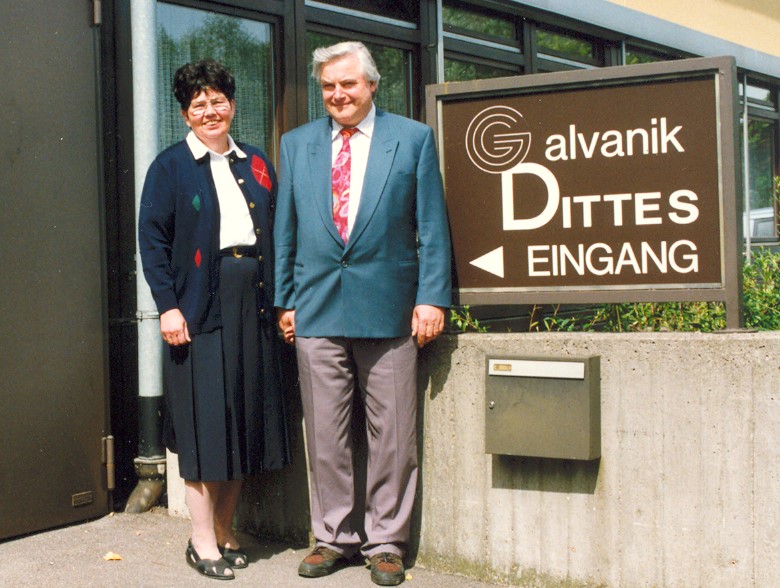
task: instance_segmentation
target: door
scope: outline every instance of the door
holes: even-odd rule
[[[107,333],[105,317],[100,157],[95,40],[90,3],[83,0],[29,0],[0,3],[0,38],[4,39],[0,60],[4,130],[0,145],[0,539],[100,516],[109,510],[109,495],[103,462],[103,438],[107,435],[106,382]]]

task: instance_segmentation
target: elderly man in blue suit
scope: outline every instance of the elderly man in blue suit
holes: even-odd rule
[[[326,576],[341,567],[359,551],[370,561],[372,581],[380,585],[398,585],[405,579],[404,559],[417,480],[416,415],[417,349],[436,338],[444,329],[444,315],[451,302],[449,233],[440,172],[432,130],[423,124],[376,109],[373,98],[380,77],[370,53],[362,43],[346,42],[314,51],[313,76],[319,81],[328,117],[304,125],[282,136],[279,173],[280,179],[274,230],[276,265],[275,296],[279,326],[287,342],[296,346],[309,456],[312,529],[317,544],[300,565],[297,573],[306,577]],[[352,528],[356,488],[353,468],[351,426],[354,391],[359,390],[365,405],[368,446],[366,505],[363,529]]]

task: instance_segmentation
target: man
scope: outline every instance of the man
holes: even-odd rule
[[[408,540],[417,478],[416,420],[416,381],[417,349],[436,338],[444,329],[444,314],[451,302],[449,233],[440,174],[432,130],[426,125],[376,109],[372,101],[380,77],[369,51],[361,43],[347,42],[314,51],[313,76],[320,82],[324,104],[329,116],[302,126],[284,135],[281,142],[280,181],[275,221],[276,275],[275,301],[279,326],[287,342],[296,344],[310,465],[311,515],[316,547],[298,567],[300,576],[315,577],[331,574],[359,551],[370,560],[372,581],[381,585],[398,585],[406,578],[402,560]],[[353,393],[359,388],[365,404],[368,452],[364,529],[351,528],[355,496],[351,430]]]

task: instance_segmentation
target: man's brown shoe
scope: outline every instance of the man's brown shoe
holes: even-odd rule
[[[299,566],[298,571],[299,575],[305,577],[321,577],[326,576],[336,571],[342,567],[347,563],[347,559],[342,555],[329,548],[322,546],[316,546],[310,554],[305,557]]]
[[[384,552],[375,555],[369,558],[372,582],[381,586],[395,586],[401,584],[405,579],[405,571],[403,562],[401,557],[393,553]]]

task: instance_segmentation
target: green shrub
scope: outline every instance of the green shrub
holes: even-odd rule
[[[483,325],[475,318],[471,314],[469,305],[464,305],[462,306],[453,306],[450,310],[450,324],[461,332],[473,331],[480,332],[487,332],[487,327]]]
[[[751,262],[745,265],[743,275],[744,307],[745,323],[746,327],[762,330],[780,330],[780,253],[761,248],[752,253]]]

